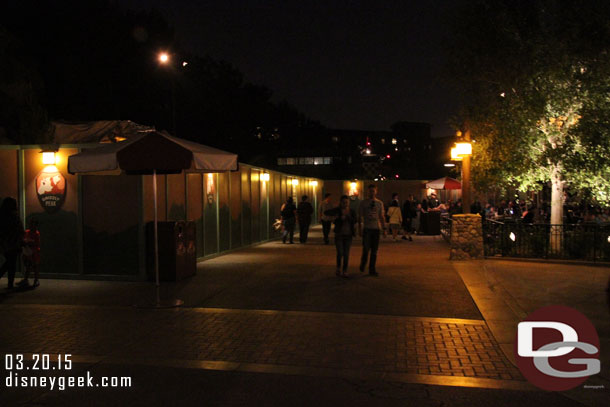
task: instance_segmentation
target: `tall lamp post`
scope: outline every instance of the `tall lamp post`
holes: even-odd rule
[[[471,202],[470,179],[470,157],[472,153],[472,148],[470,135],[470,131],[466,130],[463,136],[461,132],[458,132],[458,139],[460,139],[451,150],[451,159],[455,161],[462,161],[462,209],[463,213],[470,213]]]
[[[170,73],[171,88],[172,100],[172,135],[177,137],[176,124],[176,107],[175,84],[175,80],[174,75]],[[166,66],[171,67],[171,60],[170,55],[166,52],[161,52],[158,56],[158,60],[160,64]]]

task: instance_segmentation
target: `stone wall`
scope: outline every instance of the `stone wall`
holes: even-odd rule
[[[482,220],[480,215],[476,214],[458,214],[452,216],[451,234],[451,238],[450,242],[451,246],[450,259],[457,260],[484,259],[484,252],[482,226]]]

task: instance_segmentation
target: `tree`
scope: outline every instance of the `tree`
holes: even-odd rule
[[[162,130],[173,130],[173,109],[175,109],[177,136],[237,152],[242,160],[259,160],[269,155],[268,145],[255,137],[261,129],[271,134],[288,135],[293,129],[310,126],[311,122],[302,113],[286,104],[271,102],[272,92],[265,87],[248,83],[241,72],[230,64],[210,57],[187,52],[175,38],[174,29],[159,11],[126,11],[114,0],[64,0],[57,2],[23,0],[7,4],[0,14],[0,24],[21,47],[10,47],[13,57],[18,49],[18,58],[4,58],[9,42],[0,30],[0,126],[5,127],[15,142],[42,142],[39,121],[46,122],[46,110],[51,120],[82,121],[107,120],[130,120]],[[162,49],[171,52],[170,64],[158,64],[157,55]]]
[[[610,189],[608,160],[610,152],[609,90],[610,8],[606,2],[549,0],[532,1],[480,0],[461,7],[458,12],[452,45],[452,70],[463,98],[463,119],[467,121],[476,140],[473,156],[473,175],[475,184],[480,187],[511,184],[523,191],[540,189],[542,184],[550,181],[552,190],[551,224],[563,224],[563,197],[568,188],[588,193],[600,204],[610,205]]]
[[[40,103],[40,94],[42,90],[42,80],[34,69],[22,45],[4,29],[0,26],[0,128],[3,128],[11,142],[22,144],[42,143],[47,142],[44,138],[48,124],[46,111]]]

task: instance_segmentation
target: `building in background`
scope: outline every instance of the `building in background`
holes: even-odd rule
[[[397,122],[390,131],[371,131],[340,129],[295,130],[286,134],[278,135],[272,148],[267,148],[266,166],[282,171],[325,179],[376,179],[380,180],[399,179],[432,179],[448,175],[447,169],[442,165],[448,161],[449,146],[454,142],[453,137],[439,138],[431,138],[431,127],[429,123]]]

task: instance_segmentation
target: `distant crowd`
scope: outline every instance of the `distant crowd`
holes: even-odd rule
[[[540,207],[516,199],[514,200],[500,200],[497,204],[492,201],[482,203],[476,199],[470,207],[470,213],[479,214],[484,218],[498,221],[509,220],[520,221],[524,223],[549,223],[551,216],[551,207],[549,202],[542,202]],[[596,223],[601,224],[610,223],[610,208],[604,208],[600,206],[581,203],[569,203],[564,206],[564,224]],[[431,211],[439,211],[443,214],[451,215],[463,213],[462,200],[439,202],[434,193],[428,199],[424,199],[420,202],[416,201],[406,201],[403,212],[412,211],[414,205],[416,211],[426,212]],[[410,209],[406,209],[408,204]]]

